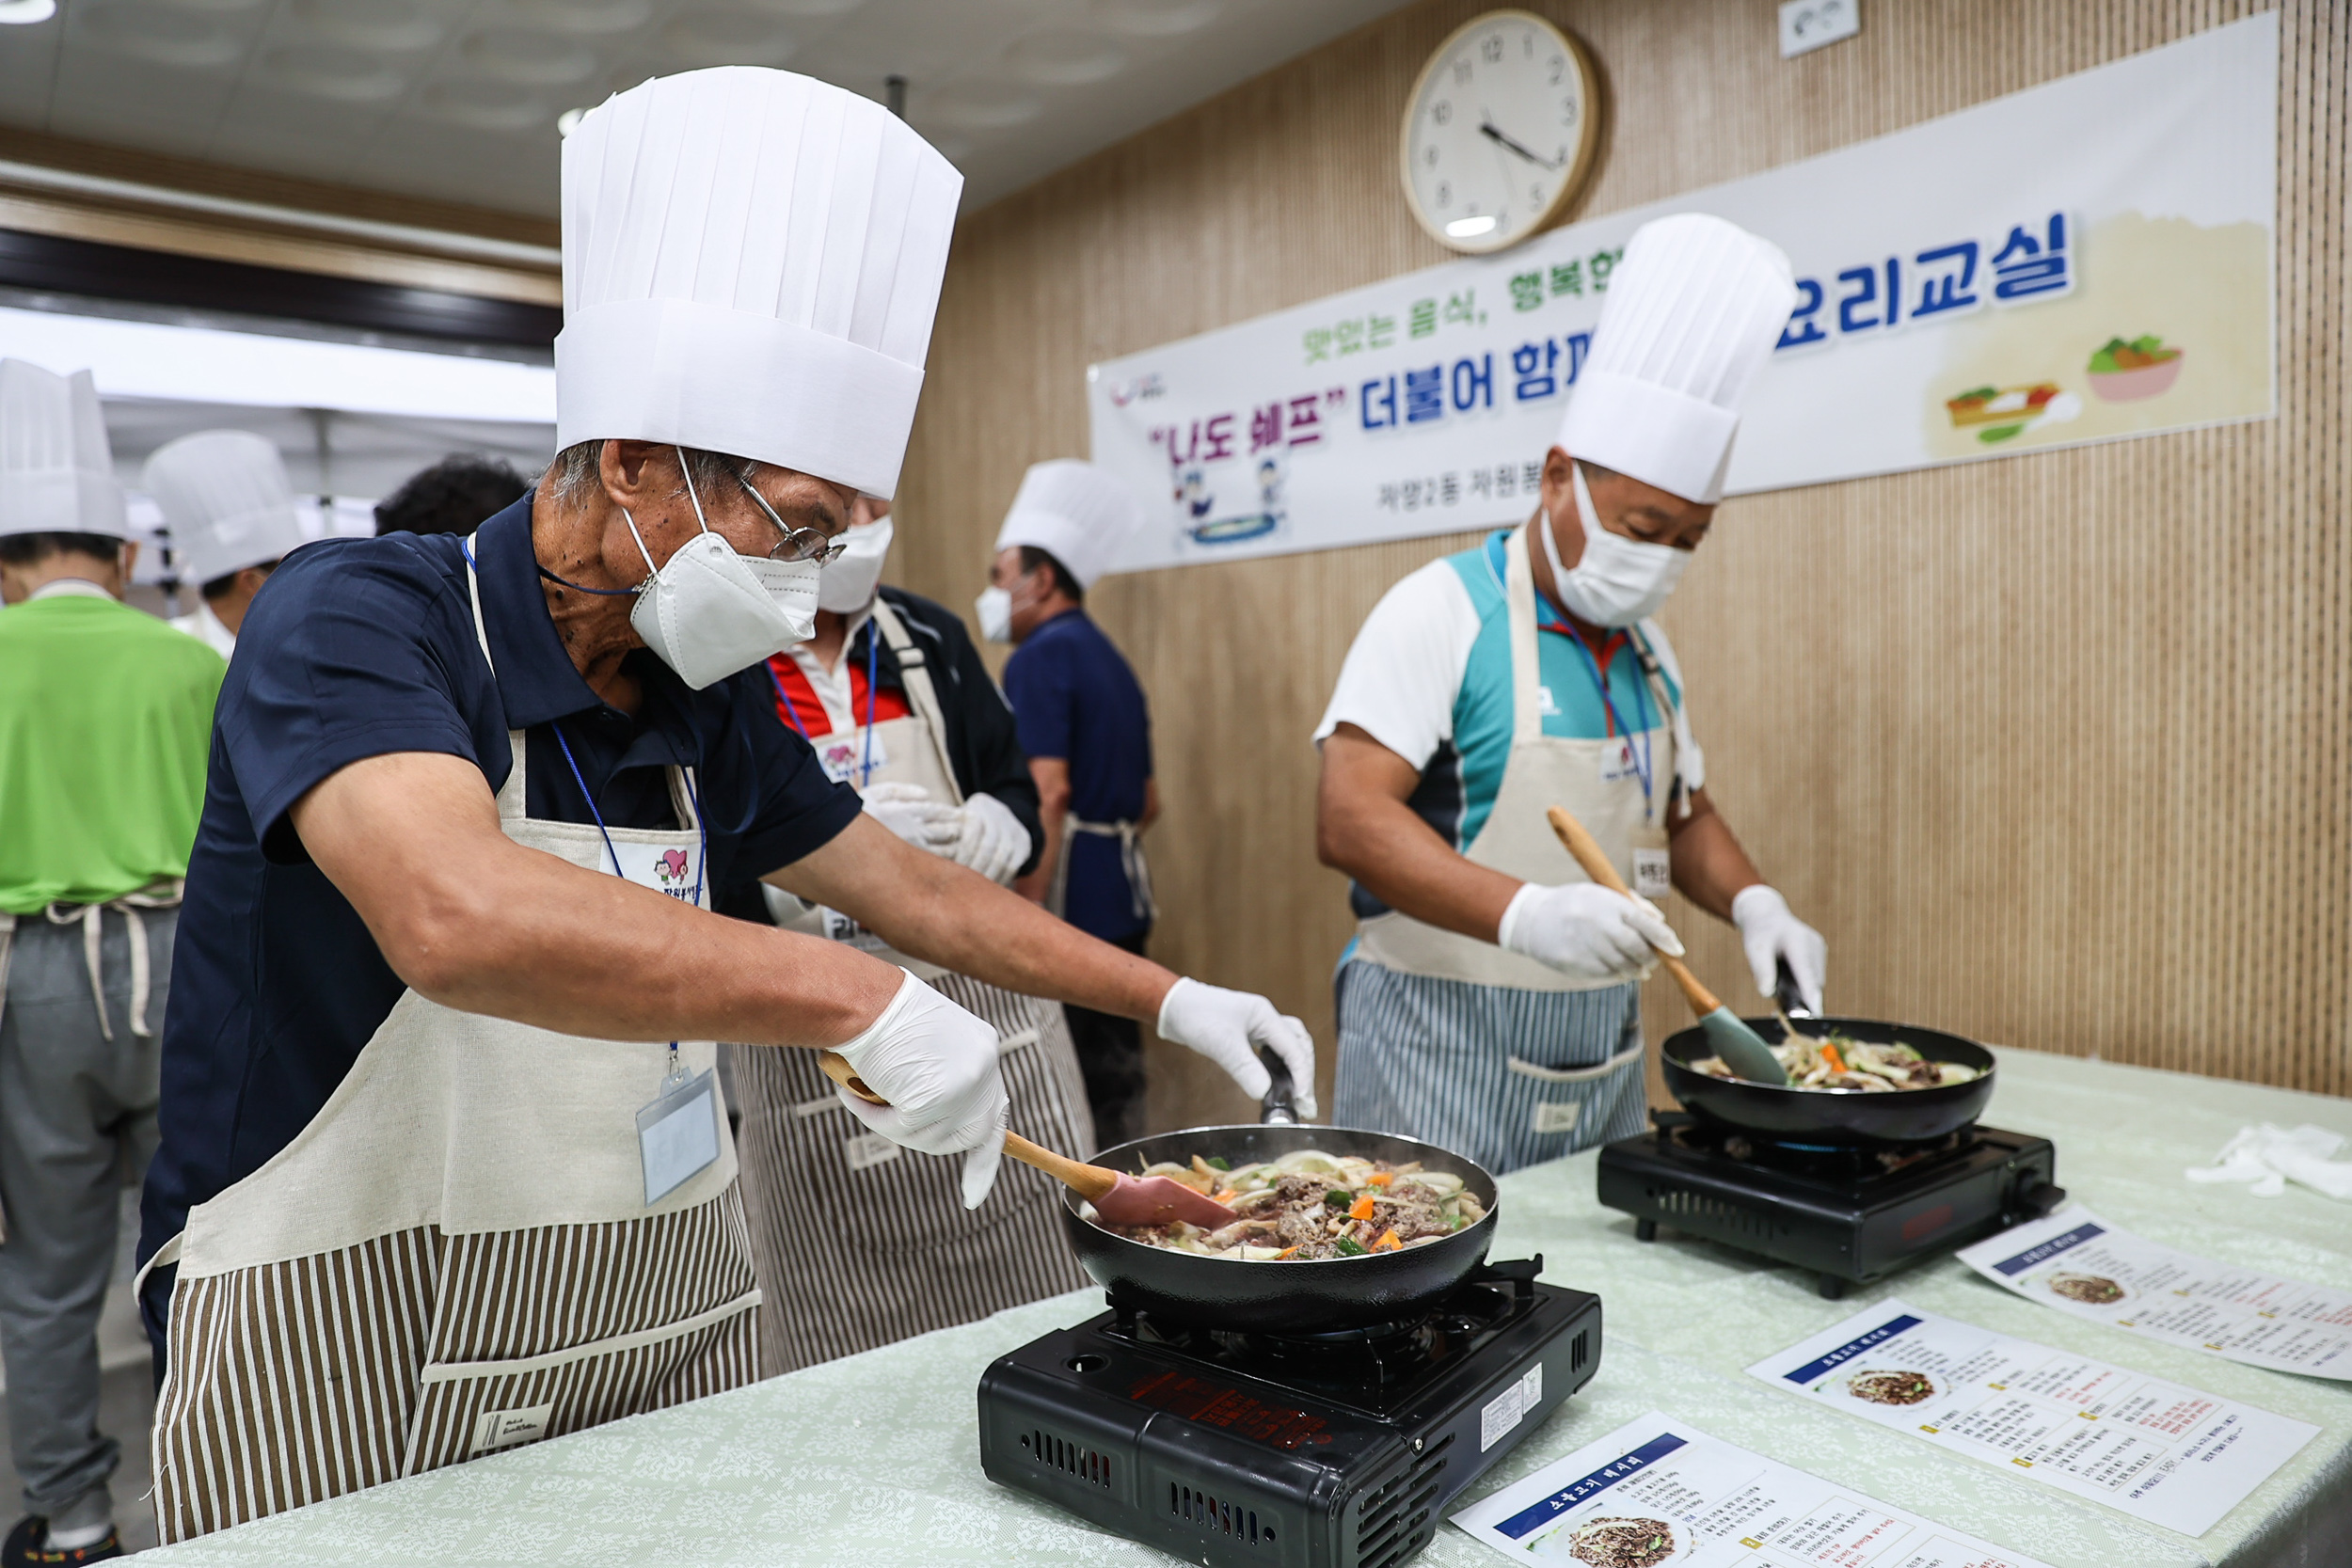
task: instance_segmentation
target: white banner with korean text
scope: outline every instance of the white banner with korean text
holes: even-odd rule
[[[1121,571],[1332,547],[1518,521],[1585,359],[1613,269],[1633,230],[1669,212],[1712,212],[1781,245],[1799,277],[1799,303],[1744,411],[1726,489],[1754,492],[2269,416],[2273,411],[2278,17],[2271,12],[1752,178],[1549,231],[1502,255],[1457,261],[1089,368],[1092,456],[1132,483],[1155,522],[1116,565]]]

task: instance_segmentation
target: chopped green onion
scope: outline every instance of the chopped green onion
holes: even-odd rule
[[[1336,1249],[1343,1256],[1362,1256],[1366,1254],[1366,1249],[1351,1236],[1343,1235],[1335,1242]]]
[[[1324,1200],[1326,1206],[1334,1209],[1344,1210],[1350,1207],[1354,1200],[1353,1195],[1343,1189],[1333,1189],[1327,1192]]]
[[[1230,1171],[1232,1167],[1229,1160],[1221,1156],[1207,1157],[1205,1163],[1214,1168],[1223,1171]]]

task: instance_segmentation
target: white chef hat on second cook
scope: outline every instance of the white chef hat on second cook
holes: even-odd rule
[[[1557,443],[1574,458],[1586,459],[1691,500],[1710,504],[1720,499],[1742,399],[1756,371],[1769,359],[1797,298],[1789,263],[1780,248],[1717,216],[1684,213],[1651,221],[1633,233],[1613,276],[1590,352],[1563,421]]]
[[[600,437],[662,441],[763,460],[888,499],[894,491],[913,422],[962,181],[951,165],[902,121],[865,97],[799,75],[757,67],[722,67],[650,80],[589,112],[562,145],[564,328],[556,341],[559,448]]]
[[[144,467],[143,486],[163,512],[177,554],[183,559],[182,578],[198,584],[281,559],[304,542],[284,465],[275,444],[258,435],[237,430],[215,430],[182,437],[159,449]]]
[[[64,377],[24,360],[0,359],[0,536],[41,532],[80,532],[124,539],[131,537],[123,494],[113,474],[110,447],[93,378],[87,370]]]
[[[1142,507],[1126,484],[1102,467],[1082,460],[1063,459],[1036,463],[1028,470],[997,535],[995,550],[1024,545],[1045,550],[1068,567],[1081,588],[1089,587],[1114,562],[1125,544],[1140,531],[1145,520]]]

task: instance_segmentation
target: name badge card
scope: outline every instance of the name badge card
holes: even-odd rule
[[[1633,891],[1642,896],[1653,900],[1666,896],[1672,890],[1670,851],[1664,848],[1635,847],[1632,851],[1633,877],[1632,883]]]
[[[708,1069],[690,1077],[678,1070],[664,1079],[661,1093],[635,1116],[644,1177],[645,1203],[650,1206],[713,1163],[719,1155],[717,1090],[714,1073]]]

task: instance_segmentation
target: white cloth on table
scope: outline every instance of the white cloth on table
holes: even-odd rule
[[[2189,1180],[2201,1183],[2236,1182],[2251,1183],[2254,1196],[2267,1197],[2280,1196],[2290,1179],[2337,1199],[2352,1199],[2352,1163],[2331,1158],[2345,1146],[2344,1137],[2307,1123],[2289,1130],[2266,1123],[2242,1129],[2208,1165],[2188,1168],[2183,1173]]]

